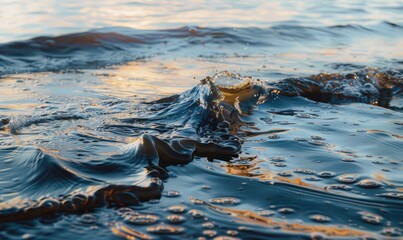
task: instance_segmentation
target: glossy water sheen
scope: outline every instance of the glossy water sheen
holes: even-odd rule
[[[402,173],[403,155],[402,69],[403,53],[403,4],[398,1],[334,1],[324,4],[319,1],[250,1],[243,3],[228,1],[182,3],[173,1],[48,1],[6,1],[0,10],[0,156],[0,239],[195,239],[200,237],[208,239],[363,239],[400,239],[402,235],[403,183]]]

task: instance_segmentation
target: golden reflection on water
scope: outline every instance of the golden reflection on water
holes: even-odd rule
[[[197,200],[200,202],[214,210],[223,213],[229,214],[245,221],[262,225],[267,226],[279,228],[283,231],[289,232],[302,233],[321,233],[325,234],[330,237],[345,237],[364,236],[368,236],[368,233],[363,231],[347,228],[342,228],[335,226],[330,225],[326,226],[315,225],[311,225],[300,223],[291,223],[284,221],[278,221],[273,218],[265,217],[258,214],[252,211],[221,207],[211,204],[202,200]]]

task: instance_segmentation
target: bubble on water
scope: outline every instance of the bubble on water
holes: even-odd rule
[[[240,200],[236,198],[228,197],[224,197],[222,198],[214,198],[209,200],[210,203],[216,204],[230,206],[238,205],[240,202]]]
[[[185,221],[185,217],[181,215],[175,214],[170,214],[172,215],[168,215],[166,219],[167,219],[167,221],[173,224],[176,224],[181,223]]]
[[[313,240],[323,240],[327,239],[327,236],[325,234],[318,232],[313,232],[310,234],[310,238]]]
[[[239,238],[227,236],[217,236],[219,237],[215,237],[214,240],[241,240]]]
[[[271,156],[270,161],[277,162],[284,162],[285,160],[285,158],[280,156],[275,156],[277,157],[272,157]]]
[[[167,192],[164,192],[164,196],[169,197],[176,197],[180,196],[180,192],[178,191],[171,190]]]
[[[182,213],[186,211],[187,210],[186,206],[180,205],[173,205],[169,207],[168,210],[169,211],[173,213]]]
[[[258,211],[257,214],[261,216],[270,216],[274,215],[274,212],[269,210],[261,210],[263,211]]]
[[[343,158],[342,161],[347,162],[355,162],[355,160],[351,158]]]
[[[327,142],[315,140],[309,140],[308,142],[313,145],[322,146],[326,146],[327,144]]]
[[[399,228],[395,228],[389,227],[383,229],[381,234],[389,237],[398,237],[402,235],[401,230]]]
[[[273,163],[274,166],[279,167],[284,167],[288,166],[284,163],[280,162],[277,162]]]
[[[324,171],[320,172],[316,175],[322,178],[331,178],[335,176],[335,173],[330,171]]]
[[[357,181],[357,177],[356,175],[348,174],[343,174],[345,175],[341,175],[338,177],[338,181],[342,183],[349,184],[353,183]]]
[[[147,228],[147,231],[151,233],[158,234],[180,234],[184,232],[186,230],[182,227],[166,225],[159,225],[157,226],[152,226]]]
[[[314,176],[311,176],[303,178],[308,181],[320,181],[321,179]]]
[[[292,173],[290,171],[283,171],[276,174],[283,177],[287,177],[292,176]]]
[[[310,170],[311,169],[298,168],[294,170],[295,173],[310,174],[314,174],[314,171]]]
[[[234,230],[227,230],[226,234],[230,236],[234,236],[238,235],[238,231]]]
[[[204,213],[202,211],[195,209],[193,209],[189,211],[189,214],[194,218],[202,218],[204,217]]]
[[[202,227],[204,228],[211,229],[215,227],[213,226],[215,226],[213,222],[206,222],[202,224]]]
[[[384,164],[384,162],[383,161],[375,160],[376,161],[372,161],[372,163],[380,165]]]
[[[361,219],[365,222],[372,224],[380,224],[382,221],[384,219],[380,216],[376,214],[369,212],[363,211],[365,212],[359,212],[360,216],[361,214]]]
[[[279,139],[280,137],[280,136],[276,134],[271,134],[273,135],[269,135],[268,138],[271,139]]]
[[[330,222],[331,220],[330,218],[324,215],[318,214],[313,214],[315,215],[311,215],[310,218],[312,220],[316,222]]]
[[[370,179],[364,179],[362,180],[357,183],[357,186],[364,188],[376,188],[381,186],[381,184],[377,181]]]
[[[190,199],[191,203],[198,205],[203,205],[205,202],[202,200],[195,198],[191,197]]]
[[[202,233],[203,235],[211,238],[216,236],[217,234],[217,232],[213,230],[204,230]]]
[[[313,140],[317,140],[320,141],[327,140],[325,138],[318,136],[311,136],[312,141]]]
[[[282,208],[278,209],[278,212],[284,214],[290,214],[295,212],[295,210],[291,208]]]
[[[125,217],[125,221],[126,221],[133,224],[140,225],[147,225],[154,224],[159,221],[159,216],[151,214],[140,214],[136,216],[129,216]]]
[[[325,190],[329,189],[332,190],[339,190],[350,191],[352,188],[349,186],[341,184],[331,184],[333,185],[329,185],[325,187]]]

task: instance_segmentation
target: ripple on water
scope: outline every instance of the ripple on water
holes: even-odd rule
[[[379,195],[381,196],[394,199],[399,199],[403,200],[403,193],[399,192],[386,192],[388,193],[383,193]]]

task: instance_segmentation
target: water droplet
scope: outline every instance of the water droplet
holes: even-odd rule
[[[340,184],[331,184],[333,185],[329,185],[325,187],[325,191],[327,189],[335,190],[339,190],[350,191],[351,189],[352,188],[346,185]]]
[[[311,215],[310,218],[312,220],[316,222],[328,222],[332,220],[328,217],[320,214],[313,214],[315,215]]]
[[[164,193],[164,196],[169,197],[176,197],[180,196],[180,192],[171,190],[169,191]]]
[[[185,206],[181,205],[172,205],[174,206],[170,206],[168,209],[168,211],[172,212],[173,213],[182,213],[186,211],[188,209]]]
[[[167,221],[173,224],[176,224],[181,223],[185,221],[185,217],[181,216],[182,215],[173,214],[172,215],[168,215],[166,219],[167,219]]]
[[[274,166],[279,167],[284,167],[288,166],[284,163],[280,162],[277,162],[273,164]]]
[[[201,225],[203,226],[201,227],[210,229],[214,228],[214,223],[210,222],[206,222]]]
[[[173,226],[165,225],[160,225],[158,226],[152,226],[147,228],[147,231],[156,234],[178,234],[183,233],[185,229],[182,227]]]
[[[342,183],[349,184],[353,183],[357,181],[357,177],[358,176],[349,174],[346,174],[339,176],[338,181]]]
[[[218,204],[222,205],[231,206],[236,205],[240,203],[240,200],[236,198],[229,197],[226,197],[222,198],[217,198],[211,199],[208,201],[214,204]]]
[[[284,157],[276,156],[278,157],[274,157],[270,158],[271,161],[276,162],[284,162],[285,160],[285,158]]]
[[[364,179],[360,181],[356,184],[359,186],[363,188],[376,188],[380,186],[381,184],[378,182],[374,180],[370,179]]]
[[[204,204],[204,201],[196,198],[191,197],[190,200],[193,204],[200,205]]]
[[[391,237],[397,237],[402,235],[401,232],[402,231],[398,228],[384,228],[382,231],[382,235],[388,236]]]
[[[314,240],[323,240],[327,239],[327,236],[325,234],[318,232],[314,232],[310,234],[311,239]]]
[[[215,240],[241,240],[239,238],[227,236],[219,236],[215,238],[213,239]]]
[[[273,212],[269,210],[261,210],[263,211],[258,211],[257,214],[261,216],[270,216],[274,215],[274,212]]]
[[[278,212],[284,214],[290,214],[295,212],[295,210],[291,208],[282,208],[278,209]]]
[[[125,217],[125,220],[130,223],[138,225],[148,225],[156,223],[159,219],[159,216],[150,214],[140,214],[136,216],[130,216]]]
[[[290,171],[285,171],[277,173],[279,176],[286,177],[292,176],[292,175]]]
[[[189,211],[189,214],[194,218],[202,218],[204,217],[204,213],[203,212],[196,209],[193,209]]]
[[[316,175],[322,178],[331,178],[335,176],[335,173],[330,171],[324,171],[320,172]]]
[[[313,140],[317,140],[320,141],[327,140],[325,138],[318,136],[311,136],[312,141]]]
[[[298,168],[294,170],[295,173],[310,174],[314,174],[314,171],[313,171],[309,169]]]
[[[269,135],[268,138],[271,139],[279,139],[280,137],[280,136],[276,134],[271,134],[273,135]]]
[[[238,235],[238,231],[234,230],[227,230],[226,234],[230,236],[234,236]]]
[[[383,218],[380,216],[376,214],[368,212],[359,212],[360,216],[361,214],[361,219],[365,222],[373,224],[380,224],[382,222]]]
[[[355,162],[355,160],[351,158],[343,158],[342,161],[347,162]]]
[[[201,233],[205,236],[210,237],[215,237],[217,234],[217,232],[213,230],[205,230]]]

